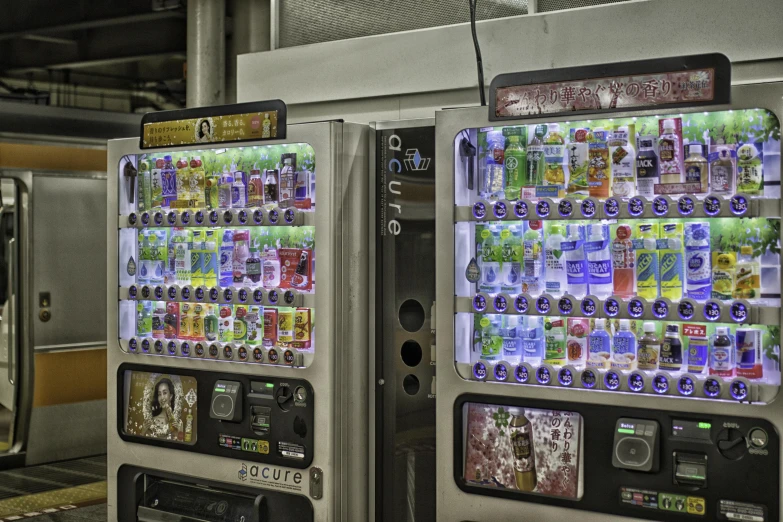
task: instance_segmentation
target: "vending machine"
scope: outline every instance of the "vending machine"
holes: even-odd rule
[[[286,125],[286,105],[278,101],[147,114],[142,121],[141,138],[110,141],[108,163],[109,181],[108,406],[109,519],[114,520],[360,521],[367,519],[367,354],[368,128],[339,121]]]
[[[783,83],[731,86],[731,65],[724,55],[705,55],[503,75],[494,78],[489,93],[490,106],[437,112],[437,227],[438,519],[451,521],[540,520],[734,520],[777,521],[781,518],[780,438],[783,422],[780,388],[780,169],[780,117],[783,113]]]

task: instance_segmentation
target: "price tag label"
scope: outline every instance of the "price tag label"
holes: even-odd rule
[[[296,214],[295,210],[289,208],[284,211],[283,215],[284,221],[288,224],[293,224],[295,220]]]
[[[507,301],[505,297],[501,295],[499,295],[494,298],[494,308],[496,312],[500,313],[504,313],[507,308]]]
[[[634,298],[629,301],[628,306],[628,312],[631,317],[636,318],[641,318],[644,314],[644,304],[640,299]]]
[[[692,303],[688,301],[681,301],[678,306],[678,313],[681,319],[686,320],[690,320],[694,317],[695,313],[694,307]]]
[[[135,352],[136,351],[138,346],[138,342],[136,338],[132,338],[129,342],[129,349],[131,352]]]
[[[721,202],[720,198],[713,196],[708,196],[703,203],[703,209],[706,215],[711,216],[717,216],[721,211]]]
[[[666,301],[660,300],[656,300],[653,304],[653,315],[658,319],[665,319],[668,315],[669,307]]]
[[[486,216],[486,207],[485,203],[481,202],[476,202],[473,206],[472,212],[474,217],[477,219],[484,219]]]
[[[508,376],[507,372],[507,368],[505,364],[501,362],[496,364],[494,368],[494,375],[496,380],[501,381],[506,381]]]
[[[144,339],[141,343],[142,350],[144,353],[148,353],[150,350],[150,342],[148,339]]]
[[[515,377],[518,382],[523,384],[528,382],[529,378],[528,368],[523,365],[518,365],[515,369]]]
[[[177,215],[175,211],[174,211],[167,213],[167,220],[168,224],[172,226],[176,224],[177,219]]]
[[[486,366],[483,362],[479,361],[474,364],[473,369],[473,373],[474,377],[478,380],[485,380],[487,376]]]
[[[498,219],[504,219],[507,214],[507,205],[503,202],[499,201],[494,204],[493,208],[493,212],[494,216]]]
[[[131,285],[128,292],[129,294],[129,298],[132,299],[136,299],[137,297],[138,291],[138,287],[135,285]]]
[[[539,383],[545,385],[549,384],[551,380],[551,374],[548,368],[544,367],[539,367],[536,372],[536,378]]]
[[[255,290],[253,293],[253,299],[255,303],[259,303],[263,302],[264,295],[262,290]]]
[[[144,212],[143,214],[142,212],[141,220],[142,224],[146,226],[149,225],[150,221],[150,215],[148,212]]]
[[[604,303],[604,311],[608,317],[615,317],[618,315],[620,308],[619,303],[613,298],[608,298]]]
[[[279,295],[277,291],[275,290],[270,290],[267,295],[267,298],[270,304],[275,305],[278,303],[279,299]]]
[[[177,298],[177,293],[176,288],[172,287],[169,287],[167,293],[170,300],[176,300]]]
[[[209,214],[209,220],[211,224],[215,225],[218,223],[219,219],[219,215],[217,211],[216,210],[212,210]]]
[[[526,314],[529,308],[529,304],[527,299],[524,295],[520,295],[515,298],[514,304],[516,311],[520,314]]]
[[[669,209],[669,204],[666,198],[659,196],[654,199],[652,204],[653,212],[656,216],[664,216],[668,213]]]
[[[172,341],[170,341],[167,345],[167,349],[169,354],[171,355],[175,355],[176,353],[176,343]]]
[[[635,217],[639,217],[643,215],[644,211],[644,202],[640,197],[634,197],[629,200],[628,205],[628,211],[631,216]]]
[[[736,195],[731,198],[730,202],[730,206],[732,213],[736,216],[744,216],[748,212],[749,208],[749,204],[747,200],[744,196]]]
[[[191,215],[189,211],[183,211],[180,218],[183,225],[187,225],[190,223]]]
[[[618,389],[620,386],[620,378],[617,372],[613,371],[608,371],[604,377],[604,381],[606,388],[613,391]]]
[[[748,387],[744,381],[736,380],[731,383],[730,389],[730,393],[732,397],[736,400],[741,401],[747,399],[749,391]]]
[[[515,203],[514,208],[514,212],[515,216],[519,219],[525,219],[528,215],[528,206],[526,202],[520,200]]]
[[[223,213],[223,220],[227,223],[225,224],[230,224],[233,220],[233,214],[228,210]]]
[[[563,199],[559,202],[558,206],[558,210],[561,217],[567,218],[571,216],[573,212],[573,205],[571,201]]]
[[[688,396],[692,395],[695,389],[695,385],[693,379],[688,376],[682,376],[678,381],[677,387],[680,394],[684,396]]]
[[[540,296],[536,301],[536,308],[539,313],[544,315],[549,313],[551,308],[550,303],[548,298],[544,296]]]
[[[558,373],[558,381],[562,386],[569,387],[573,385],[573,372],[568,368],[561,368]]]
[[[239,220],[240,224],[246,224],[248,219],[248,215],[246,209],[245,211],[244,209],[239,211],[237,215]]]
[[[703,314],[705,319],[711,322],[716,321],[720,319],[721,313],[720,304],[714,301],[709,301],[704,305]]]
[[[154,290],[154,295],[157,300],[161,300],[163,299],[164,291],[162,287],[160,286],[156,286]]]
[[[611,218],[618,217],[620,209],[619,201],[615,198],[607,198],[604,203],[604,212],[607,217]]]
[[[594,200],[590,199],[584,199],[581,204],[581,212],[584,218],[591,218],[595,216],[596,212],[596,205]]]
[[[273,209],[268,212],[268,218],[270,223],[274,225],[278,223],[279,219],[279,213],[277,209]]]
[[[156,225],[160,226],[163,222],[163,216],[161,212],[156,212],[154,215],[153,219]]]
[[[596,375],[594,371],[590,369],[585,369],[581,375],[581,382],[584,387],[588,389],[591,389],[595,387],[597,380]]]
[[[486,308],[487,304],[484,296],[478,293],[473,299],[473,306],[475,311],[479,312],[483,312]]]
[[[536,205],[536,211],[537,215],[541,218],[545,218],[549,217],[551,211],[549,203],[546,201],[539,201]]]
[[[230,289],[224,289],[223,293],[223,297],[225,301],[229,302],[233,300],[233,291]]]
[[[181,290],[181,295],[184,300],[189,300],[191,295],[191,293],[190,289],[186,287]],[[203,296],[203,291],[202,294]]]
[[[196,212],[194,216],[195,222],[199,225],[203,224],[204,220],[204,212],[200,210]]]
[[[653,391],[659,394],[667,394],[669,387],[669,380],[665,375],[659,374],[654,376],[652,383]]]
[[[582,314],[589,317],[594,315],[597,309],[595,301],[591,298],[584,298],[581,303]]]
[[[254,211],[253,216],[254,223],[258,225],[262,224],[264,220],[264,214],[262,210],[258,209]]]
[[[183,342],[180,347],[181,352],[183,356],[189,356],[190,352],[190,346],[188,342]]]
[[[693,214],[695,207],[694,200],[689,196],[681,196],[678,201],[678,210],[681,216],[689,216]]]
[[[248,298],[248,294],[246,289],[240,289],[238,292],[238,297],[241,303],[242,302],[246,302]]]
[[[563,315],[570,315],[573,310],[573,305],[570,298],[564,297],[558,301],[558,308],[559,312]]]
[[[730,313],[731,317],[735,322],[740,323],[746,322],[748,319],[748,310],[745,304],[738,301],[732,303],[730,309]]]
[[[705,380],[704,385],[704,395],[710,398],[714,398],[719,396],[721,392],[721,387],[720,383],[717,379],[710,377]]]
[[[634,392],[639,392],[643,390],[645,385],[644,378],[641,374],[634,372],[629,376],[628,381],[628,385],[630,390]]]

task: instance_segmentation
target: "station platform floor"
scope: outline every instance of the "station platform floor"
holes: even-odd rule
[[[39,522],[86,522],[107,520],[106,505],[106,456],[96,456],[86,458],[8,470],[0,472],[0,522],[14,522],[28,520]]]

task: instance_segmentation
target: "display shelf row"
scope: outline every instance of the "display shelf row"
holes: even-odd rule
[[[251,345],[243,343],[229,343],[164,339],[159,339],[148,337],[134,337],[126,340],[121,338],[120,343],[123,350],[133,354],[149,355],[211,360],[218,361],[290,366],[299,368],[310,366],[314,356],[313,351],[301,351],[294,348],[283,346],[267,346]]]
[[[742,299],[726,302],[710,299],[703,303],[689,298],[673,301],[667,298],[660,298],[651,302],[639,297],[624,299],[618,296],[613,296],[603,299],[590,295],[580,299],[567,294],[557,298],[545,293],[536,297],[525,293],[514,295],[503,293],[492,295],[481,292],[472,297],[455,297],[455,313],[487,313],[542,316],[563,316],[672,321],[685,321],[701,323],[727,323],[776,325],[780,324],[780,307],[754,304]]]
[[[639,219],[699,217],[776,217],[781,215],[779,199],[752,198],[745,194],[737,194],[730,197],[713,195],[700,199],[693,195],[684,195],[676,197],[661,195],[651,198],[640,196],[624,199],[612,197],[604,199],[592,198],[577,199],[569,197],[561,198],[520,199],[513,202],[503,199],[495,201],[483,200],[476,201],[472,206],[456,206],[454,216],[455,222],[477,221],[536,220],[546,219],[555,220],[582,219]]]
[[[261,208],[251,209],[203,209],[196,208],[183,210],[153,211],[138,213],[133,212],[129,214],[119,216],[119,228],[214,226],[311,226],[315,225],[315,216],[313,212],[303,212],[293,207],[285,208],[274,207],[270,209]]]
[[[315,308],[315,293],[303,294],[294,289],[287,289],[277,288],[271,289],[243,287],[213,287],[184,285],[186,286],[158,284],[159,285],[131,285],[127,287],[120,287],[118,294],[120,300],[185,302],[201,302],[227,304],[250,304],[270,306],[299,307]]]
[[[498,382],[526,385],[551,386],[562,388],[587,390],[591,391],[598,390],[662,396],[734,401],[751,403],[758,402],[768,403],[776,396],[779,386],[763,383],[754,383],[743,377],[724,377],[713,375],[698,375],[686,372],[646,371],[638,370],[627,372],[617,370],[594,368],[579,368],[569,365],[559,367],[546,364],[534,365],[525,362],[515,365],[511,364],[506,361],[490,361],[480,360],[473,363],[456,363],[458,373],[467,380]]]

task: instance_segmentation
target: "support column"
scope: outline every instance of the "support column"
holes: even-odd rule
[[[187,107],[199,107],[225,104],[225,0],[188,0],[187,11],[187,78],[186,87]]]
[[[235,103],[237,95],[237,57],[241,54],[270,51],[270,0],[229,0],[229,10],[232,21],[233,30],[228,42],[228,52],[226,62],[226,103]]]

